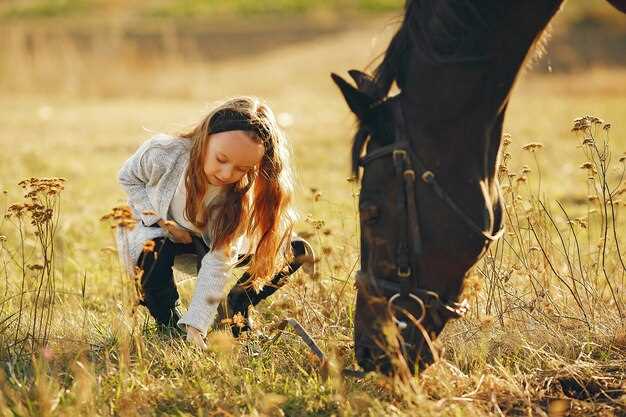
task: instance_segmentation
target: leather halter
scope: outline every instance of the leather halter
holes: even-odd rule
[[[438,324],[445,324],[442,318],[456,318],[464,316],[469,306],[466,300],[452,303],[442,300],[438,293],[420,288],[411,289],[411,277],[419,278],[417,272],[411,270],[411,258],[422,255],[423,243],[420,230],[417,206],[417,179],[421,180],[433,192],[476,234],[480,236],[486,241],[495,241],[504,234],[504,225],[502,221],[499,229],[495,234],[485,231],[468,216],[438,182],[436,176],[431,170],[427,169],[422,161],[411,148],[410,143],[407,139],[405,123],[402,107],[398,106],[394,143],[382,147],[368,153],[360,159],[359,165],[365,167],[371,162],[377,159],[391,157],[395,168],[396,176],[401,181],[404,191],[399,193],[397,204],[400,208],[399,223],[408,226],[399,233],[396,258],[397,280],[392,280],[373,276],[365,271],[358,271],[356,279],[358,285],[371,286],[391,295],[389,299],[389,308],[397,297],[412,299],[420,305],[422,318],[426,315],[426,311],[430,309],[431,317]],[[381,105],[400,98],[401,94],[378,101],[371,106],[370,111]],[[401,329],[406,327],[406,323],[399,321],[392,316]]]

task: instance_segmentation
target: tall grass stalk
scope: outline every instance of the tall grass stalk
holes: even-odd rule
[[[61,196],[65,180],[61,178],[30,178],[19,183],[24,192],[24,202],[9,205],[4,215],[3,229],[12,229],[6,231],[0,230],[3,234],[0,244],[0,257],[5,278],[0,321],[3,325],[0,329],[0,337],[3,341],[4,350],[3,354],[12,357],[17,357],[34,352],[47,345],[50,339],[56,298],[55,240],[60,218]],[[19,276],[17,287],[12,275]]]

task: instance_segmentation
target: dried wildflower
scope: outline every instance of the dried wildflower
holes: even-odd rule
[[[44,268],[44,266],[39,264],[32,264],[27,267],[31,270],[43,270]]]
[[[327,236],[328,236],[332,234],[332,230],[328,228],[327,228],[322,231],[322,233]]]
[[[590,120],[591,123],[597,125],[604,124],[604,120],[603,120],[600,118],[593,116],[592,116]]]
[[[311,225],[314,229],[319,231],[320,230],[325,226],[325,224],[324,220],[318,220],[311,218],[313,217],[308,217],[305,221]]]
[[[7,240],[7,237],[3,235],[0,235],[0,242],[3,242]]]
[[[150,253],[154,252],[155,248],[155,241],[153,240],[148,240],[150,241],[146,241],[143,247],[143,252],[146,253]]]
[[[506,146],[510,145],[512,141],[511,140],[511,135],[507,133],[505,133],[504,135],[503,133],[502,139],[503,145]]]
[[[323,246],[325,247],[322,247],[322,253],[325,255],[330,255],[333,251],[332,247],[327,246]]]
[[[524,165],[521,169],[521,174],[525,176],[531,172],[531,169],[526,165]]]
[[[585,145],[592,146],[594,143],[593,139],[589,138],[585,138],[582,143],[582,145]]]
[[[619,162],[625,162],[626,160],[626,155],[621,155],[618,159]]]
[[[354,183],[358,182],[358,177],[356,176],[351,176],[346,178],[346,181],[350,183]]]
[[[599,201],[599,197],[594,195],[589,195],[587,198],[589,202],[597,202]]]
[[[488,329],[492,327],[495,321],[495,317],[492,315],[487,315],[480,318],[480,326],[479,324],[480,329],[484,330]]]
[[[499,164],[498,171],[499,175],[503,176],[508,174],[508,168],[506,165],[502,164],[500,166]]]
[[[463,287],[463,293],[461,298],[476,297],[480,291],[482,287],[482,281],[479,276],[475,275],[471,275],[464,280]]]
[[[319,192],[314,193],[313,198],[314,201],[317,202],[321,199],[322,195],[322,193],[318,191]]]
[[[605,131],[609,131],[611,127],[611,124],[610,123],[606,123],[605,125],[604,123],[603,130]]]
[[[245,319],[242,314],[238,312],[232,318],[232,320],[233,324],[240,328],[244,327],[245,325]]]
[[[543,148],[544,145],[542,143],[536,142],[532,142],[522,146],[522,149],[530,152],[534,152],[539,150]]]
[[[133,217],[132,209],[127,205],[115,206],[110,212],[106,214],[101,217],[101,221],[112,221],[111,228],[133,229],[138,221]]]
[[[526,183],[527,181],[527,177],[524,175],[523,175],[516,179],[516,182],[519,186],[519,184]]]
[[[572,131],[575,132],[579,131],[583,131],[583,132],[587,130],[591,127],[592,123],[593,117],[589,116],[584,116],[582,117],[576,118],[573,123]]]
[[[593,169],[593,164],[590,162],[586,162],[582,164],[581,164],[579,168],[582,169],[586,169],[588,170]]]

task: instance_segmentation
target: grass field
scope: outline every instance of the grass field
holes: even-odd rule
[[[578,167],[586,160],[580,137],[570,131],[573,119],[586,113],[611,121],[610,140],[614,163],[626,150],[626,70],[599,69],[577,74],[538,76],[526,71],[514,91],[504,130],[511,135],[509,170],[519,173],[525,164],[531,170],[526,183],[513,182],[509,192],[511,214],[521,213],[538,228],[534,239],[525,220],[511,219],[505,243],[495,246],[470,277],[467,294],[473,305],[469,318],[450,324],[438,342],[445,349],[441,360],[407,386],[373,374],[360,381],[338,377],[336,367],[352,365],[351,341],[354,267],[358,255],[354,184],[348,182],[348,154],[353,120],[328,74],[366,66],[383,48],[393,28],[379,19],[360,29],[277,49],[249,58],[208,64],[168,61],[144,67],[133,62],[114,61],[103,67],[90,62],[58,63],[74,69],[44,91],[10,89],[0,96],[0,150],[0,187],[8,204],[19,200],[22,191],[16,184],[27,177],[63,177],[68,180],[61,195],[60,225],[56,235],[56,308],[48,348],[18,358],[9,330],[0,325],[4,371],[0,379],[0,413],[4,415],[219,415],[360,416],[590,415],[625,416],[626,329],[616,310],[624,307],[624,271],[615,252],[615,237],[604,238],[608,256],[604,276],[598,266],[601,225],[589,196],[587,173]],[[153,132],[176,132],[199,118],[211,102],[237,93],[265,97],[283,122],[292,144],[299,185],[297,200],[303,218],[296,230],[310,233],[320,256],[321,275],[311,282],[302,275],[255,312],[260,332],[235,341],[217,331],[209,336],[210,353],[197,352],[185,343],[157,336],[143,310],[138,311],[140,337],[131,337],[132,324],[124,301],[129,289],[109,248],[114,243],[109,229],[98,219],[125,198],[115,179],[122,162]],[[565,271],[575,244],[567,223],[553,203],[558,198],[574,217],[585,216],[586,228],[576,229],[581,241],[580,268],[571,274],[587,292],[579,309],[540,253],[544,248],[559,272]],[[301,343],[290,335],[269,346],[266,337],[270,325],[287,316],[298,318],[333,359],[321,369]],[[0,253],[2,279],[0,321],[17,307],[6,297],[20,292],[18,275],[5,250]],[[13,223],[0,220],[0,234],[8,236],[4,248],[20,250]],[[546,201],[566,242],[563,248],[539,201]],[[623,202],[615,222],[617,240],[624,244]],[[540,141],[545,147],[534,154],[522,150],[522,145]],[[194,282],[180,285],[184,300],[189,300]],[[619,180],[619,170],[607,172],[612,185]],[[27,248],[36,247],[32,234],[26,237]],[[49,70],[54,73],[54,55],[49,56]],[[616,295],[611,297],[607,281],[615,287]]]

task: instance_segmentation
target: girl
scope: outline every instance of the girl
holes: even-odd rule
[[[144,271],[141,280],[144,304],[161,328],[186,330],[187,340],[205,349],[204,338],[214,318],[231,268],[234,264],[250,266],[227,297],[227,314],[239,313],[247,320],[249,305],[255,305],[285,284],[285,279],[302,265],[303,255],[310,259],[313,253],[309,244],[291,233],[294,217],[292,205],[293,183],[286,140],[269,107],[253,97],[239,97],[227,101],[213,110],[188,132],[175,137],[160,134],[145,142],[124,164],[119,173],[119,182],[128,195],[129,204],[139,222],[130,232],[118,228],[117,245],[126,267],[138,266]],[[176,255],[194,253],[198,256],[196,286],[188,311],[182,315],[177,308],[178,295],[172,269]],[[249,285],[252,280],[273,277],[270,284],[257,294]],[[242,256],[251,250],[250,241],[255,249],[251,256]],[[235,336],[242,327],[232,327]]]

